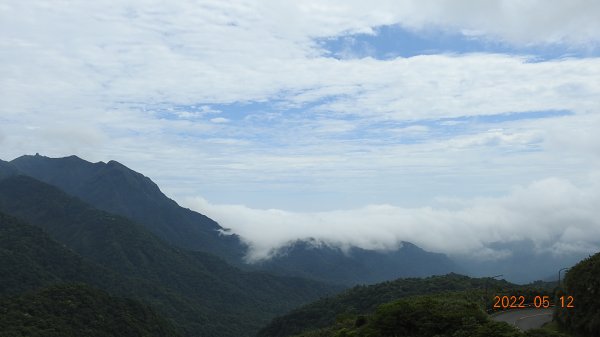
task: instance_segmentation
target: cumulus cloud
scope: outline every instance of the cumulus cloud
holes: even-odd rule
[[[186,201],[187,206],[204,213],[218,221],[232,233],[238,234],[251,247],[247,258],[252,261],[271,258],[281,248],[297,240],[313,239],[324,244],[345,248],[355,246],[367,249],[384,250],[396,249],[404,240],[429,250],[459,256],[472,255],[488,257],[506,254],[491,247],[500,243],[533,242],[535,251],[564,255],[575,253],[592,253],[600,248],[600,219],[597,215],[597,206],[600,202],[600,171],[588,176],[586,184],[579,186],[565,180],[553,178],[537,181],[525,186],[513,188],[511,193],[501,197],[455,200],[448,205],[437,207],[406,208],[389,205],[371,205],[356,209],[306,213],[292,212],[275,209],[254,209],[241,205],[223,205],[213,204],[202,198],[191,198]]]
[[[218,117],[210,119],[211,122],[214,123],[220,124],[221,123],[228,123],[229,121],[229,119],[221,117]]]
[[[370,31],[382,24],[402,24],[421,29],[432,26],[484,26],[477,29],[498,31],[501,36],[525,36],[528,42],[578,39],[597,40],[597,20],[593,20],[598,5],[591,1],[559,2],[525,1],[520,3],[497,1],[476,5],[469,1],[411,2],[382,1],[376,4],[353,1],[310,1],[298,3],[231,1],[178,2],[166,5],[149,2],[77,1],[65,7],[41,2],[5,5],[2,12],[3,34],[0,42],[7,50],[0,57],[1,64],[10,65],[2,76],[5,114],[25,114],[43,107],[47,110],[78,110],[85,105],[106,108],[126,102],[193,104],[200,102],[225,103],[266,100],[276,98],[298,103],[307,103],[330,97],[342,97],[323,109],[348,112],[389,113],[400,118],[429,118],[442,115],[479,114],[532,109],[563,108],[569,85],[577,92],[597,94],[598,88],[590,79],[597,78],[598,60],[570,60],[532,64],[520,57],[473,55],[464,58],[441,55],[384,61],[366,59],[342,61],[326,58],[314,40],[318,38],[342,35],[353,32]],[[551,23],[535,25],[538,17]],[[516,102],[527,105],[516,109]],[[554,31],[569,35],[563,38]],[[568,105],[579,105],[575,99]],[[587,73],[576,72],[586,67]]]

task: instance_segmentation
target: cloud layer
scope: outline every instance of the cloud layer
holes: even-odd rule
[[[314,236],[333,244],[389,249],[405,239],[428,249],[456,254],[486,251],[488,242],[532,238],[542,247],[554,247],[561,251],[592,247],[598,226],[589,200],[599,200],[591,187],[598,182],[584,178],[592,168],[600,167],[600,117],[597,100],[600,95],[600,33],[600,4],[596,1],[370,1],[188,1],[166,2],[130,0],[126,1],[8,2],[0,4],[0,155],[4,160],[35,151],[52,156],[79,155],[92,161],[115,159],[151,177],[169,194],[179,200],[200,194],[212,202],[198,200],[196,206],[234,229],[253,245],[253,258],[263,257],[292,239]],[[453,36],[457,44],[465,41],[504,46],[503,53],[461,53],[459,48],[443,53],[379,59],[375,56],[337,59],[325,42],[357,35],[376,36],[383,26],[394,26],[409,36]],[[452,206],[435,201],[438,196],[462,201]],[[548,200],[554,190],[564,191],[564,199]],[[408,42],[391,40],[401,49]]]
[[[358,209],[308,213],[297,213],[274,209],[262,210],[249,208],[242,205],[214,205],[201,198],[187,199],[187,205],[214,218],[233,233],[240,235],[250,248],[248,259],[252,261],[271,258],[281,248],[295,241],[312,239],[328,245],[344,248],[355,246],[366,249],[391,250],[398,248],[402,241],[412,242],[425,249],[457,256],[472,256],[484,259],[493,259],[506,256],[507,252],[493,250],[490,245],[525,241],[534,243],[534,251],[551,253],[559,256],[592,252],[600,249],[600,220],[597,215],[597,206],[600,202],[600,172],[590,175],[585,186],[576,186],[570,182],[558,179],[549,179],[535,182],[527,186],[515,188],[510,194],[499,198],[483,198],[467,200],[446,200],[445,205],[439,207],[405,208],[388,205],[371,205]]]

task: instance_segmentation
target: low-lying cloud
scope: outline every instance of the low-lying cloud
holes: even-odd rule
[[[454,256],[473,256],[492,259],[508,255],[503,251],[497,251],[490,247],[499,243],[512,243],[527,240],[533,242],[535,252],[545,251],[560,255],[576,253],[593,253],[600,247],[600,171],[589,175],[584,184],[575,184],[564,179],[552,178],[536,181],[526,186],[516,187],[508,194],[502,197],[453,200],[445,200],[437,207],[404,208],[390,205],[371,205],[356,209],[303,213],[272,209],[253,209],[243,205],[215,205],[200,197],[187,199],[186,205],[213,218],[233,233],[238,234],[250,247],[247,257],[250,262],[272,257],[281,248],[297,240],[314,239],[320,243],[343,248],[355,246],[367,249],[382,250],[396,249],[403,241],[411,242],[429,251],[441,252]]]

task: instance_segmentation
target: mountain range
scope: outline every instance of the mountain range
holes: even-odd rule
[[[322,281],[348,285],[363,284],[370,284],[405,277],[416,277],[434,275],[441,275],[451,272],[457,272],[463,270],[443,254],[428,252],[409,242],[403,242],[401,247],[393,251],[381,251],[367,250],[356,247],[350,247],[346,252],[337,247],[333,247],[312,241],[297,241],[284,249],[279,254],[268,260],[257,264],[258,268],[280,275],[295,275]]]
[[[454,331],[453,336],[564,336],[541,331],[523,334],[508,326],[490,321],[483,309],[491,307],[491,293],[523,294],[530,298],[537,294],[559,295],[570,294],[578,299],[576,310],[557,309],[557,318],[567,329],[588,335],[598,334],[597,302],[593,298],[597,291],[598,255],[583,261],[566,273],[564,289],[544,282],[521,286],[489,278],[477,279],[455,274],[418,278],[405,277],[441,274],[459,267],[445,255],[427,252],[406,241],[397,251],[380,252],[354,248],[345,251],[310,240],[295,242],[270,261],[249,265],[244,262],[245,247],[238,236],[221,234],[223,227],[206,216],[182,207],[164,195],[150,179],[116,162],[90,163],[74,156],[54,159],[37,155],[20,157],[12,162],[0,161],[0,331],[3,336],[224,336],[368,336],[417,330],[422,337],[445,331]]]
[[[180,206],[173,200],[164,195],[156,184],[147,177],[115,161],[91,163],[75,156],[60,158],[50,158],[37,154],[22,156],[4,164],[12,173],[18,172],[57,187],[69,194],[77,197],[96,208],[126,217],[143,226],[160,238],[178,247],[185,249],[213,254],[240,268],[248,270],[263,270],[280,275],[305,277],[331,283],[348,285],[379,282],[400,277],[424,276],[463,271],[460,267],[445,255],[427,252],[410,243],[405,243],[399,250],[386,252],[370,251],[354,247],[347,251],[324,245],[316,245],[312,242],[300,241],[293,243],[271,259],[252,265],[246,264],[243,258],[247,249],[237,235],[223,235],[223,227],[205,215]]]
[[[221,259],[208,253],[185,250],[165,242],[145,228],[124,217],[99,210],[53,186],[23,175],[14,175],[0,180],[0,203],[2,243],[0,250],[0,274],[3,296],[15,295],[60,283],[85,283],[117,296],[129,297],[152,306],[175,326],[178,332],[185,336],[250,336],[274,316],[309,301],[339,291],[339,287],[298,278],[273,276],[262,272],[245,272],[229,265]]]

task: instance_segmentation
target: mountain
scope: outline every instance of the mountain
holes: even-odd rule
[[[220,235],[222,227],[208,217],[180,206],[161,192],[157,185],[148,178],[115,161],[92,163],[74,156],[62,158],[49,158],[38,154],[21,156],[10,162],[19,172],[58,187],[68,193],[78,197],[97,208],[127,217],[144,226],[159,237],[182,248],[212,253],[241,268],[252,270],[264,270],[281,275],[306,277],[331,283],[348,285],[379,282],[400,277],[423,276],[463,271],[445,255],[427,252],[410,243],[404,243],[402,248],[392,252],[382,252],[365,250],[356,247],[344,252],[337,248],[300,241],[289,246],[283,253],[268,261],[253,265],[243,265],[242,258],[246,250],[236,235]]]
[[[33,292],[23,294],[17,297],[0,298],[0,330],[4,337],[18,337],[22,336],[37,337],[77,337],[81,336],[94,337],[117,336],[148,336],[165,337],[178,336],[173,326],[158,315],[149,307],[133,300],[113,297],[102,291],[80,284],[76,285],[56,285]]]
[[[18,175],[0,180],[0,211],[27,221],[43,230],[53,239],[84,258],[116,274],[133,287],[127,294],[154,306],[158,311],[174,321],[179,329],[189,336],[203,335],[218,336],[249,336],[276,315],[287,311],[301,304],[335,291],[339,288],[297,278],[278,277],[258,272],[243,272],[229,265],[222,260],[207,253],[187,251],[164,242],[143,227],[123,217],[95,209],[79,199],[70,196],[55,187],[26,176]]]
[[[67,193],[77,197],[99,209],[126,217],[146,227],[159,237],[182,248],[207,252],[221,257],[234,264],[239,264],[246,249],[236,235],[221,235],[223,228],[211,219],[201,214],[182,207],[162,193],[157,185],[147,177],[115,161],[92,163],[74,156],[62,158],[49,158],[37,154],[33,156],[22,156],[10,162],[21,173],[58,187]]]
[[[459,267],[445,255],[427,252],[410,243],[406,242],[398,250],[386,252],[373,251],[354,247],[345,252],[338,248],[325,245],[318,245],[313,242],[298,241],[273,258],[259,264],[260,268],[272,272],[283,275],[297,275],[323,281],[349,285],[360,284],[370,284],[405,277],[413,277],[445,274],[452,272],[460,271]]]

